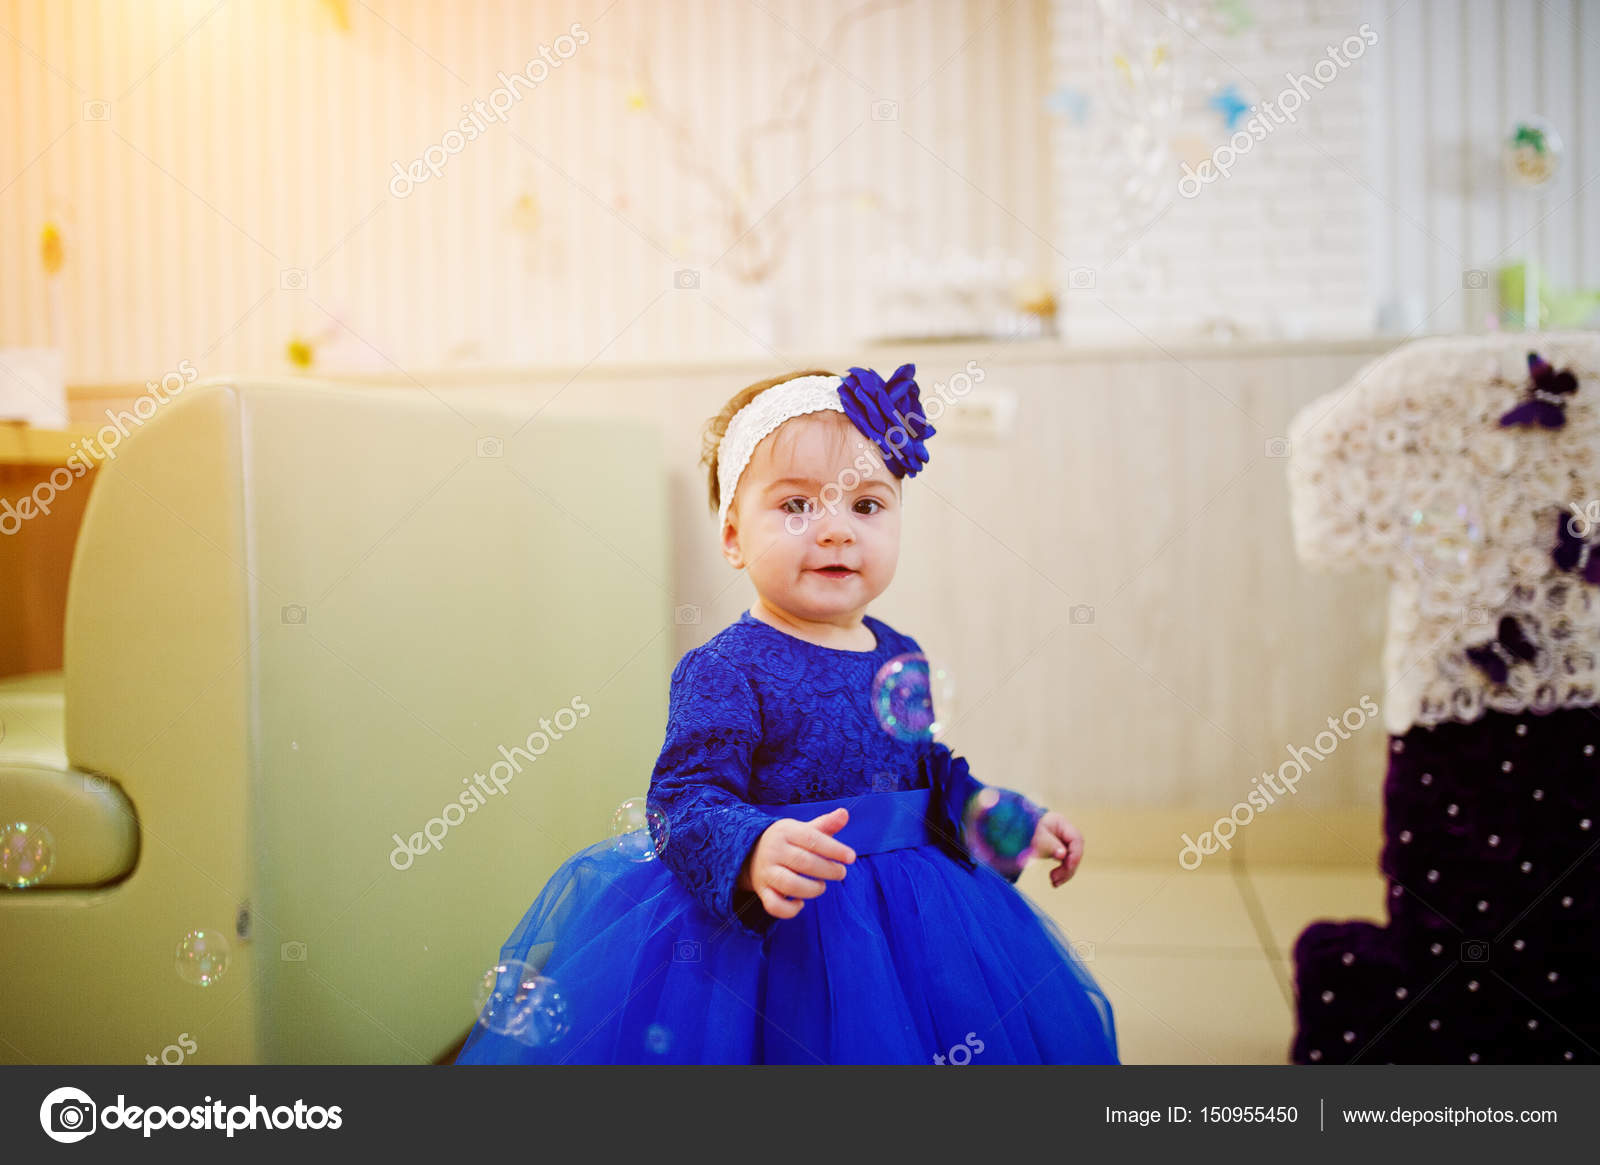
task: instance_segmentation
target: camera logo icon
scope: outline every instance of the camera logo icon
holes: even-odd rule
[[[84,774],[82,781],[85,791],[92,794],[106,792],[109,788],[110,783],[108,778],[99,774]]]
[[[477,443],[477,456],[481,458],[495,458],[503,456],[503,439],[491,436],[480,438]]]
[[[63,1143],[76,1143],[96,1131],[96,1105],[86,1093],[74,1087],[61,1087],[51,1091],[41,1104],[40,1119],[43,1130],[52,1140]]]
[[[1476,290],[1486,289],[1489,284],[1489,276],[1487,271],[1479,269],[1468,269],[1463,272],[1462,283],[1463,289]]]
[[[1468,964],[1483,964],[1489,962],[1489,943],[1484,940],[1466,940],[1461,943],[1461,962]]]
[[[1078,604],[1069,608],[1069,622],[1075,625],[1087,625],[1095,622],[1095,607],[1085,604]]]
[[[1290,454],[1291,448],[1289,440],[1284,437],[1274,437],[1266,439],[1264,449],[1266,458],[1287,458]]]
[[[1486,607],[1473,605],[1464,610],[1463,622],[1470,626],[1482,626],[1488,623],[1488,613]]]
[[[1086,940],[1073,940],[1070,945],[1074,955],[1081,960],[1087,962],[1094,960],[1096,947],[1094,942]]]
[[[100,99],[85,101],[83,107],[83,121],[108,121],[110,114],[110,102]]]
[[[674,289],[700,289],[700,275],[698,271],[693,269],[680,269],[674,273]]]
[[[673,943],[673,962],[701,962],[701,943],[693,940],[680,940]]]
[[[281,619],[284,624],[301,625],[305,624],[307,620],[307,608],[300,604],[286,604],[281,609]]]
[[[281,270],[280,277],[280,287],[285,290],[305,290],[308,285],[308,278],[305,269],[289,268]]]
[[[685,604],[675,607],[675,623],[679,625],[698,625],[701,620],[701,611],[697,605]]]
[[[893,121],[898,120],[898,102],[886,100],[879,100],[872,103],[872,120],[877,121]]]
[[[1068,285],[1071,290],[1091,290],[1097,286],[1096,270],[1088,267],[1076,267],[1069,270]]]
[[[302,962],[306,960],[307,950],[306,943],[299,941],[291,941],[280,944],[280,960],[286,962]]]

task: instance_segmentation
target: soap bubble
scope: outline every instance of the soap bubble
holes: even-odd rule
[[[872,705],[880,726],[894,738],[904,741],[932,740],[940,736],[948,725],[949,710],[954,690],[952,678],[946,669],[918,652],[893,657],[882,666],[873,680]]]
[[[209,987],[223,976],[229,965],[231,954],[228,942],[220,931],[197,929],[186,933],[177,946],[175,960],[177,973],[184,981],[196,986]]]
[[[1430,565],[1470,567],[1483,541],[1483,521],[1475,506],[1467,500],[1454,503],[1439,502],[1430,507],[1415,507],[1408,513],[1405,538],[1407,550],[1425,570]]]
[[[620,805],[612,818],[613,847],[630,860],[637,862],[648,862],[657,858],[666,847],[668,836],[668,822],[664,813],[644,798],[630,798]]]
[[[649,1050],[655,1055],[664,1055],[670,1050],[671,1042],[671,1031],[661,1024],[651,1024],[646,1031],[646,1043]]]
[[[0,886],[22,888],[37,884],[46,877],[54,861],[54,840],[49,830],[42,825],[25,822],[14,822],[0,827]]]
[[[963,816],[964,837],[972,854],[993,868],[1008,874],[1019,871],[1029,858],[1037,823],[1034,813],[1024,799],[1017,794],[993,788],[985,788],[970,798]]]
[[[505,960],[488,969],[479,983],[475,1003],[478,1014],[478,1024],[497,1034],[506,1035],[529,1047],[547,1046],[560,1040],[571,1027],[567,1004],[555,980],[540,975],[535,968],[519,960]]]

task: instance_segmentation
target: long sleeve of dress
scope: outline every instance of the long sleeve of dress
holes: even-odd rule
[[[744,673],[713,650],[703,647],[685,654],[671,676],[668,725],[664,744],[652,775],[649,799],[666,815],[667,839],[661,858],[698,902],[715,917],[735,923],[749,933],[760,936],[772,920],[755,897],[735,890],[740,870],[754,842],[777,818],[749,802],[749,789],[753,757],[762,735],[758,696]]]
[[[949,852],[970,864],[974,860],[963,829],[964,814],[973,797],[988,786],[971,776],[966,760],[957,756],[943,742],[929,741],[924,744],[923,762],[936,803],[931,809],[936,840]],[[996,791],[1007,793],[1019,800],[1033,819],[1035,826],[1046,811],[1020,794],[996,786]],[[1020,866],[1010,869],[998,869],[1013,885],[1020,875]]]

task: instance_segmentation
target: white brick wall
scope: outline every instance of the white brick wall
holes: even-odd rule
[[[1309,99],[1293,123],[1275,125],[1238,158],[1229,176],[1202,186],[1192,199],[1175,195],[1182,159],[1175,152],[1168,171],[1175,193],[1133,250],[1125,252],[1107,227],[1118,205],[1113,176],[1100,164],[1080,164],[1081,159],[1104,159],[1100,133],[1127,131],[1108,117],[1106,87],[1118,81],[1102,52],[1103,18],[1092,0],[1053,0],[1054,82],[1090,93],[1092,102],[1083,124],[1058,114],[1054,131],[1056,193],[1064,266],[1095,268],[1093,291],[1066,291],[1064,326],[1070,339],[1130,339],[1190,336],[1221,320],[1252,336],[1345,335],[1367,331],[1373,319],[1363,168],[1363,70],[1369,58],[1356,59]],[[1288,83],[1284,72],[1305,73],[1363,23],[1360,0],[1280,0],[1252,6],[1257,23],[1234,36],[1203,26],[1192,35],[1147,5],[1129,0],[1128,9],[1152,34],[1165,36],[1183,96],[1183,111],[1167,139],[1201,156],[1229,138],[1220,114],[1206,103],[1211,93],[1231,82],[1247,101],[1272,100]],[[1066,270],[1059,282],[1071,288]]]

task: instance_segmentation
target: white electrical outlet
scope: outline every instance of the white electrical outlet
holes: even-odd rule
[[[1017,405],[1016,395],[1012,390],[985,387],[959,400],[947,408],[935,425],[940,435],[948,435],[956,438],[988,441],[1008,438],[1012,431]]]

